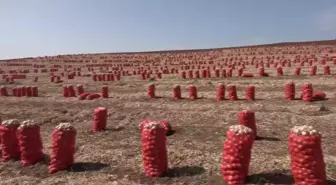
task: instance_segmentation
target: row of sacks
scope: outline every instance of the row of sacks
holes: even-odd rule
[[[111,73],[106,73],[108,74],[94,74],[92,77],[94,82],[95,81],[120,81],[121,77],[120,75],[115,75]]]
[[[254,112],[246,110],[238,113],[238,118],[239,124],[230,126],[226,133],[226,137],[223,145],[222,160],[220,172],[224,181],[229,185],[241,185],[245,183],[249,174],[250,163],[254,161],[251,158],[254,143],[258,140],[256,128]],[[288,145],[290,157],[292,174],[296,184],[307,184],[311,185],[315,184],[324,185],[327,183],[326,172],[326,168],[321,145],[321,134],[311,126],[294,126],[289,132],[289,137]],[[167,136],[167,127],[160,121],[153,121],[147,120],[140,123],[141,133],[141,139],[143,167],[146,176],[153,178],[164,177],[168,169]]]
[[[33,87],[29,86],[20,86],[12,88],[12,96],[19,97],[38,97],[38,87],[34,86]],[[10,96],[8,92],[8,91],[7,87],[3,86],[1,86],[0,89],[0,96]]]
[[[40,133],[40,127],[37,121],[31,120],[26,120],[20,123],[20,121],[13,119],[1,121],[0,118],[0,136],[1,156],[2,162],[8,162],[11,160],[21,160],[21,164],[24,168],[35,164],[43,160],[43,144]],[[52,133],[51,159],[49,167],[49,174],[68,169],[74,164],[74,160],[76,137],[76,129],[69,123],[61,123],[57,125]],[[108,111],[105,107],[97,107],[93,113],[93,118],[92,131],[95,132],[106,131]]]
[[[189,79],[198,78],[211,78],[212,76],[212,72],[208,69],[202,69],[201,71],[197,70],[181,71],[180,74],[180,78],[185,79],[188,77]],[[233,77],[234,75],[234,71],[233,67],[228,69],[215,69],[213,74],[215,78],[220,78],[220,77],[224,78],[229,77]],[[238,67],[236,76],[239,77],[254,77],[254,74],[250,72],[244,72],[245,67]],[[266,77],[270,75],[269,74],[265,72],[265,71],[264,67],[260,67],[259,69],[258,67],[258,76],[262,76]],[[309,76],[316,76],[317,74],[317,66],[312,66],[309,72]],[[283,68],[281,67],[276,67],[276,76],[282,76],[284,75]],[[330,69],[330,67],[326,65],[323,69],[323,74],[325,75],[329,75],[331,74]],[[297,76],[301,74],[301,69],[302,68],[298,67],[294,69],[293,74],[293,75]]]
[[[222,83],[218,83],[216,87],[216,100],[221,101],[221,100],[225,100],[225,92],[227,88],[227,96],[229,100],[234,100],[234,101],[239,99],[237,93],[237,89],[235,85],[231,84],[227,85],[227,87]],[[251,85],[246,86],[246,97],[245,95],[246,100],[255,100],[255,86]],[[189,99],[194,100],[198,99],[199,97],[198,96],[197,89],[195,85],[190,85],[188,86],[189,94]],[[181,89],[180,85],[174,85],[172,91],[172,97],[175,99],[182,99],[182,96]],[[155,84],[153,84],[152,83],[148,85],[147,90],[147,95],[149,99],[156,98],[156,92]]]
[[[110,97],[109,96],[108,86],[102,86],[101,89],[101,94],[97,93],[88,93],[84,91],[84,89],[83,85],[77,85],[75,90],[74,86],[72,85],[64,85],[63,88],[63,97],[76,97],[80,100],[90,100],[97,99],[101,97],[106,98]],[[76,95],[76,89],[77,90],[77,97]]]
[[[304,83],[302,87],[301,92],[300,99],[307,102],[318,101],[325,100],[326,98],[326,93],[324,92],[318,91],[314,91],[313,89],[313,85],[310,83]],[[285,98],[288,100],[296,100],[296,92],[295,83],[292,81],[290,81],[285,84]]]
[[[11,160],[21,160],[21,164],[24,168],[35,164],[43,160],[44,156],[43,151],[43,146],[41,137],[40,132],[40,128],[39,124],[35,121],[31,120],[26,120],[21,123],[15,119],[11,119],[9,120],[5,120],[1,123],[0,128],[1,154],[1,158],[3,162],[7,162]],[[52,173],[59,171],[64,170],[70,167],[74,163],[75,143],[76,130],[68,123],[60,123],[55,129],[52,134],[52,146],[51,159],[49,167],[49,172]]]

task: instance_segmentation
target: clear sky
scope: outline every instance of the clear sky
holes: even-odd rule
[[[336,0],[0,0],[0,59],[22,57],[83,53],[114,52],[177,49],[208,48],[268,43],[290,41],[336,39]]]

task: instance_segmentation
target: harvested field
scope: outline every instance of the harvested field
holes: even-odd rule
[[[45,160],[31,167],[21,168],[20,161],[0,162],[0,184],[88,184],[119,184],[123,185],[134,184],[184,184],[193,185],[208,184],[215,185],[225,184],[220,173],[223,145],[227,129],[238,122],[238,112],[245,109],[255,111],[259,139],[253,145],[249,176],[247,184],[294,184],[291,174],[290,159],[288,149],[288,137],[290,129],[297,125],[310,125],[322,133],[322,143],[329,184],[336,184],[336,128],[333,122],[336,118],[336,96],[335,92],[336,82],[336,67],[332,60],[327,60],[332,75],[323,75],[323,67],[316,62],[318,69],[316,76],[309,76],[310,65],[301,66],[301,76],[292,75],[297,64],[292,61],[292,67],[283,67],[284,76],[276,77],[276,69],[272,66],[264,69],[270,77],[258,77],[258,69],[253,65],[247,65],[245,70],[254,74],[252,78],[237,77],[237,66],[231,78],[213,78],[181,79],[179,74],[162,74],[162,79],[141,80],[140,75],[132,76],[122,76],[120,81],[106,82],[92,80],[92,76],[76,76],[73,80],[62,77],[63,83],[50,83],[50,73],[27,73],[27,79],[16,80],[11,84],[1,81],[2,85],[7,86],[11,95],[11,88],[18,86],[37,86],[39,90],[39,97],[0,97],[0,116],[2,120],[11,119],[27,120],[32,119],[40,123],[45,156]],[[176,132],[167,138],[169,169],[165,176],[157,179],[151,179],[145,176],[143,171],[141,149],[141,135],[138,124],[146,119],[157,120],[167,120]],[[293,49],[286,46],[267,46],[268,50],[256,47],[254,52],[266,52],[262,54],[250,55],[250,53],[231,49],[210,53],[193,53],[191,59],[184,59],[178,54],[169,54],[173,56],[177,55],[176,61],[185,62],[192,61],[199,56],[202,61],[213,61],[217,64],[230,53],[234,56],[249,56],[248,61],[255,55],[258,61],[267,61],[266,56],[281,56],[289,60],[294,60],[295,56],[316,54],[319,61],[327,53],[331,56],[336,56],[336,53],[329,53],[330,47],[335,52],[336,45],[297,46]],[[52,174],[47,173],[51,149],[51,133],[60,122],[70,122],[77,130],[75,164],[70,170]],[[87,69],[86,64],[115,64],[108,61],[110,55],[104,53],[103,59],[98,55],[69,56],[49,58],[26,59],[27,63],[46,65],[45,69],[50,69],[53,64],[61,65],[60,71],[53,74],[60,74],[64,69],[82,68],[82,73],[92,74]],[[327,93],[327,100],[312,102],[305,102],[301,100],[285,101],[285,85],[288,80],[294,81],[296,88],[296,97],[300,98],[302,84],[310,82],[315,90]],[[102,86],[107,85],[109,89],[109,99],[101,98],[93,100],[80,100],[76,97],[63,98],[63,85],[75,85],[82,84],[85,92],[100,93]],[[108,107],[108,122],[106,131],[92,134],[93,112],[96,107]],[[226,84],[236,84],[239,101],[231,101],[227,99],[227,91],[225,101],[216,101],[216,86],[220,82]],[[255,101],[245,101],[245,88],[249,85],[255,86]],[[199,99],[189,100],[188,84],[196,85]],[[178,100],[172,99],[172,91],[175,84],[180,85],[183,99]],[[147,85],[154,82],[157,98],[147,99]],[[164,65],[160,58],[155,58],[154,54],[144,54],[163,66],[178,68],[190,64]],[[1,70],[8,74],[9,70],[34,69],[30,66],[17,67],[2,65]],[[86,63],[64,63],[63,60],[96,60]],[[96,73],[105,73],[108,69],[95,67]],[[299,52],[295,54],[283,54],[278,50]],[[129,59],[125,58],[130,64],[135,60],[144,61],[140,59]],[[136,66],[123,70],[139,70]],[[310,54],[300,54],[299,51],[309,51]],[[12,63],[25,63],[21,61],[6,61]],[[35,75],[39,78],[37,82],[33,82]],[[154,67],[149,63],[146,67]],[[71,67],[63,67],[66,65],[74,65]]]

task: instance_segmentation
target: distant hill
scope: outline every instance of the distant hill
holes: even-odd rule
[[[176,50],[167,50],[149,51],[129,52],[125,52],[105,53],[101,53],[71,54],[64,54],[58,55],[56,56],[83,55],[95,55],[116,54],[139,54],[144,53],[142,54],[159,53],[175,53],[196,52],[208,51],[215,50],[230,49],[249,48],[264,47],[281,46],[279,47],[288,46],[294,46],[315,45],[336,45],[336,39],[334,40],[329,40],[311,41],[291,42],[284,42],[267,44],[257,45],[250,45],[231,47],[216,48],[200,49],[196,49]],[[19,59],[28,59],[39,58],[37,57],[26,57],[22,58],[16,58]],[[17,60],[15,59],[3,59],[5,60],[0,60],[0,61]]]

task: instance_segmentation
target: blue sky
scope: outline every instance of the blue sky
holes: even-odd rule
[[[222,47],[290,41],[336,39],[336,0],[204,0],[0,0],[0,59],[63,54],[134,51],[177,49],[206,48]]]

